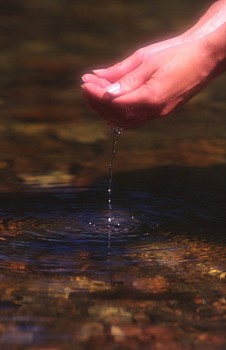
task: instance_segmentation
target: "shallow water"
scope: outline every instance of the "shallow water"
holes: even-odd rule
[[[225,282],[225,236],[222,222],[216,223],[211,216],[211,206],[205,204],[199,205],[202,197],[206,198],[207,193],[196,193],[194,198],[184,198],[178,194],[173,196],[132,190],[121,191],[115,188],[114,195],[113,221],[109,229],[106,186],[96,184],[88,189],[68,187],[48,190],[29,190],[18,194],[8,193],[1,196],[2,223],[0,232],[1,242],[0,271],[1,298],[0,311],[1,333],[0,337],[1,349],[87,349],[94,340],[94,348],[124,349],[154,346],[169,343],[169,349],[180,348],[182,342],[187,349],[194,345],[199,349],[210,348],[223,349],[225,324]]]
[[[203,4],[189,1],[175,2],[130,1],[130,8],[125,1],[92,2],[88,1],[22,1],[10,0],[1,7],[0,100],[0,147],[0,350],[53,350],[108,349],[224,350],[226,345],[225,292],[225,232],[225,182],[226,168],[225,164],[226,128],[225,76],[221,77],[187,105],[169,118],[154,121],[143,128],[123,132],[118,143],[113,172],[111,207],[113,220],[109,226],[108,167],[111,160],[112,133],[102,120],[91,111],[82,100],[78,78],[89,69],[126,55],[135,47],[153,38],[162,37],[186,27],[201,10]]]

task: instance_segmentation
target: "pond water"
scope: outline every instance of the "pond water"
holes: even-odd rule
[[[142,128],[123,131],[118,141],[111,182],[111,220],[109,224],[109,168],[113,139],[113,133],[98,116],[90,110],[81,97],[80,76],[89,69],[104,66],[128,54],[134,49],[153,40],[165,37],[188,27],[211,2],[181,1],[130,1],[129,5],[125,0],[91,1],[10,0],[1,5],[0,38],[1,45],[0,60],[0,147],[0,350],[63,350],[104,349],[108,350],[171,349],[223,350],[226,346],[226,290],[225,286],[226,266],[225,256],[226,230],[225,166],[226,128],[225,74],[213,82],[207,89],[170,117],[153,121]]]

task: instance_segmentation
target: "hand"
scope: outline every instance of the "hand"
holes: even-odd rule
[[[226,0],[217,0],[193,27],[180,36],[154,44],[138,50],[125,60],[109,68],[100,70],[94,70],[92,74],[85,74],[82,78],[84,82],[83,86],[84,96],[95,110],[108,121],[109,125],[128,128],[140,125],[151,119],[167,115],[186,102],[206,86],[208,82],[226,70],[226,38],[225,34],[226,28]]]
[[[115,110],[108,105],[108,106],[97,98],[98,93],[91,94],[92,89],[96,90],[100,88],[107,88],[110,84],[115,82],[126,74],[137,67],[152,55],[156,53],[169,47],[177,45],[183,41],[183,35],[173,38],[149,45],[134,52],[131,56],[109,68],[105,69],[93,70],[94,74],[87,74],[83,75],[82,80],[86,83],[82,86],[84,90],[83,95],[84,97],[89,103],[98,113],[100,115],[107,120],[108,123],[112,126],[116,126],[115,123],[119,126],[126,128],[124,114],[128,117],[132,110],[128,108],[126,110],[122,108],[122,110]],[[138,125],[142,123],[140,119],[137,123],[133,120],[133,127],[138,123]],[[129,121],[127,127],[131,127],[130,125],[132,121]],[[92,87],[91,84],[96,84]]]
[[[85,97],[94,109],[107,120],[111,125],[128,128],[140,125],[147,121],[158,117],[167,115],[180,105],[187,101],[207,84],[212,67],[212,62],[209,58],[202,39],[186,43],[179,37],[167,41],[152,45],[137,51],[127,59],[116,65],[105,70],[93,71],[97,74],[90,74],[83,76],[85,83],[83,86]]]

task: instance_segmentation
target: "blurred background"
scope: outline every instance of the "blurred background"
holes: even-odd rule
[[[99,68],[107,66],[130,54],[136,49],[152,42],[160,40],[181,32],[194,23],[209,5],[211,1],[198,2],[194,0],[172,1],[140,1],[110,0],[106,1],[76,0],[9,0],[1,2],[0,17],[0,144],[1,148],[0,161],[0,186],[2,191],[9,191],[35,185],[43,187],[57,185],[88,186],[98,179],[106,175],[111,149],[112,137],[111,130],[99,116],[90,110],[81,95],[80,76],[94,68]],[[191,167],[209,167],[225,164],[226,128],[225,76],[221,76],[187,105],[168,118],[153,121],[142,128],[130,130],[123,133],[120,143],[115,172],[128,171],[173,165]]]

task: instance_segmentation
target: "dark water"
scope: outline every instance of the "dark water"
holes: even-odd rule
[[[91,346],[97,349],[124,349],[164,345],[169,344],[169,349],[180,348],[182,342],[187,349],[194,345],[198,349],[210,348],[223,349],[225,341],[225,242],[223,208],[219,195],[209,192],[197,191],[197,183],[190,184],[188,193],[183,196],[181,187],[170,187],[170,193],[142,190],[138,183],[136,191],[133,182],[129,187],[120,176],[115,176],[115,183],[112,214],[114,218],[109,235],[108,209],[106,186],[97,183],[88,189],[76,189],[72,187],[30,190],[19,193],[6,193],[1,195],[1,237],[0,273],[1,296],[0,311],[1,333],[0,337],[1,349],[85,349]],[[161,173],[169,175],[172,169],[160,169]],[[138,179],[145,176],[144,172],[133,175]],[[213,173],[221,170],[214,168]]]
[[[0,147],[0,350],[78,350],[83,349],[130,350],[144,349],[223,350],[226,346],[225,332],[226,324],[225,280],[226,266],[225,253],[226,229],[225,167],[226,131],[225,75],[221,77],[187,105],[169,118],[154,121],[143,128],[124,132],[120,136],[113,168],[111,207],[113,220],[109,228],[108,166],[111,159],[112,133],[100,118],[90,111],[82,99],[79,86],[81,75],[90,68],[97,67],[126,55],[134,48],[154,38],[159,38],[186,28],[208,4],[187,1],[175,2],[131,1],[129,7],[127,1],[21,1],[11,0],[1,4],[0,39],[1,44],[0,63]]]

